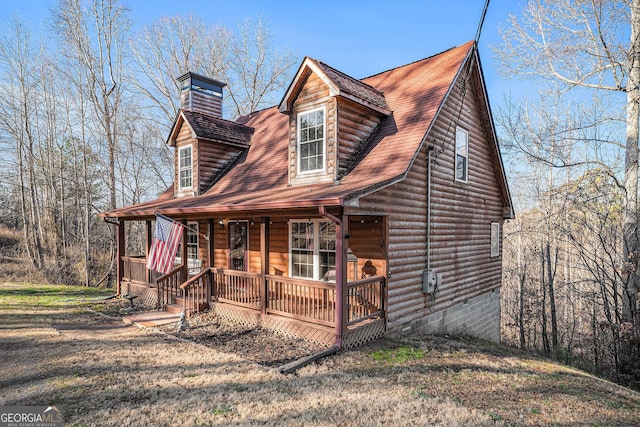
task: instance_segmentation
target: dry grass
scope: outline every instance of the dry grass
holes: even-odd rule
[[[349,426],[394,425],[488,426],[497,425],[628,426],[637,424],[640,417],[640,394],[628,390],[578,371],[525,355],[504,347],[477,341],[442,338],[384,339],[353,351],[343,352],[302,369],[295,375],[282,376],[271,369],[218,349],[151,331],[121,326],[85,309],[97,302],[82,302],[97,295],[71,294],[67,288],[60,288],[60,297],[51,286],[46,296],[38,294],[31,285],[0,284],[0,353],[2,357],[2,374],[0,378],[0,405],[57,405],[63,408],[67,424],[78,426],[157,426],[190,425],[226,426],[277,425]]]

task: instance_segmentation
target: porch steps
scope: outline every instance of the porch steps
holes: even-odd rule
[[[165,311],[172,313],[179,314],[182,312],[184,305],[184,298],[180,297],[173,297],[173,303],[167,304],[165,307]],[[203,301],[197,303],[197,307],[195,307],[195,311],[200,312],[206,309],[208,305]]]
[[[165,307],[165,311],[169,313],[178,314],[178,315],[182,312],[183,308],[183,306],[182,302],[179,303],[176,302],[169,304],[168,303]]]
[[[159,312],[155,312],[141,313],[123,317],[122,321],[126,324],[132,324],[144,327],[153,327],[160,326],[176,322],[179,320],[179,314],[167,312]]]

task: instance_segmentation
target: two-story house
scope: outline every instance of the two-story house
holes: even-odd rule
[[[513,217],[512,204],[496,137],[477,49],[472,41],[439,54],[359,80],[310,57],[304,59],[279,105],[230,121],[221,118],[223,83],[190,72],[182,76],[182,105],[166,143],[175,149],[175,184],[155,201],[109,211],[101,215],[118,224],[118,292],[139,294],[141,300],[165,310],[175,304],[194,312],[208,307],[231,321],[262,325],[286,333],[347,348],[390,333],[404,333],[416,330],[447,333],[462,332],[495,341],[500,340],[501,231],[503,219]],[[185,230],[176,269],[162,277],[145,268],[145,255],[125,256],[124,228],[129,221],[145,221],[148,243],[156,213],[181,221],[200,233]]]

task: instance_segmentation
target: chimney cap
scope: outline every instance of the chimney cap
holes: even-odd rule
[[[183,83],[182,90],[194,84],[202,88],[211,90],[216,91],[221,91],[222,88],[227,85],[227,84],[218,80],[211,78],[189,71],[186,72],[186,73],[176,78],[176,80]]]

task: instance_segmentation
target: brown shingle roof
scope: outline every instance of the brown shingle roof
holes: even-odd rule
[[[363,85],[353,85],[358,88],[371,87],[370,93],[384,93],[386,102],[393,115],[383,118],[378,130],[356,161],[355,165],[338,184],[330,183],[295,186],[288,186],[289,117],[274,107],[239,118],[237,122],[254,129],[252,143],[245,158],[237,163],[204,194],[196,197],[169,200],[117,209],[102,215],[114,217],[130,217],[151,216],[155,211],[168,215],[192,215],[234,211],[342,205],[352,198],[360,197],[401,179],[408,170],[462,66],[473,51],[473,41],[431,57],[363,79]],[[351,87],[351,82],[344,85]]]
[[[250,143],[253,132],[252,128],[239,123],[226,120],[210,115],[195,111],[183,110],[182,113],[196,135],[196,138],[228,142],[236,144],[247,145]]]
[[[345,74],[316,59],[309,58],[310,60],[315,62],[322,71],[340,88],[341,92],[345,93],[385,110],[389,109],[383,93],[371,86],[363,82]]]

